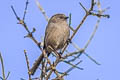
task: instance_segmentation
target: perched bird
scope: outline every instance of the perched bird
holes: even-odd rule
[[[53,15],[50,19],[46,28],[44,40],[44,44],[43,51],[44,49],[46,53],[49,57],[49,55],[54,49],[56,51],[61,49],[63,48],[65,43],[68,41],[70,33],[70,29],[67,23],[67,21],[68,17],[67,17],[63,14],[57,14]],[[30,70],[30,74],[34,75],[35,72],[39,65],[43,59],[44,57],[43,52],[36,61],[33,66]],[[52,48],[53,50],[50,49]]]

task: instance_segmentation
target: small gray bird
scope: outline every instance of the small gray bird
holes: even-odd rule
[[[45,51],[48,55],[49,57],[49,55],[52,51],[50,47],[52,47],[53,50],[58,50],[63,48],[65,43],[66,43],[68,39],[70,34],[70,30],[68,25],[67,22],[68,17],[67,17],[63,14],[57,14],[53,15],[50,19],[46,28],[44,40],[44,45],[43,50],[45,50]],[[30,70],[30,74],[34,75],[35,72],[42,60],[43,60],[44,56],[42,53],[40,56],[36,61],[33,66]]]

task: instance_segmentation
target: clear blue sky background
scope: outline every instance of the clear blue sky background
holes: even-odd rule
[[[110,19],[102,18],[98,29],[96,34],[95,34],[94,38],[86,50],[87,53],[103,65],[99,66],[97,65],[90,60],[84,55],[82,55],[80,59],[84,61],[78,66],[84,68],[84,70],[80,71],[82,70],[75,69],[64,79],[69,80],[97,80],[95,79],[104,80],[120,80],[120,62],[119,64],[120,56],[120,50],[119,52],[120,46],[120,36],[119,38],[120,30],[120,21],[119,23],[120,13],[119,6],[120,1],[118,0],[101,0],[102,6],[102,8],[110,7],[110,8],[106,13],[106,14],[110,14]],[[17,23],[18,22],[15,17],[10,7],[12,5],[14,5],[14,7],[17,13],[22,18],[26,0],[1,0],[0,3],[0,52],[1,52],[4,59],[5,71],[6,75],[9,70],[11,73],[8,79],[9,80],[20,80],[18,79],[23,78],[28,79],[27,70],[24,54],[23,51],[25,49],[27,50],[30,63],[31,67],[34,61],[40,54],[41,53],[37,46],[35,45],[33,41],[27,38],[22,38],[27,34],[25,30],[21,25],[15,23]],[[53,1],[47,0],[39,0],[42,6],[45,10],[48,16],[51,17],[53,14],[58,13],[63,13],[67,15],[72,12],[72,26],[75,27],[78,25],[85,13],[83,9],[79,6],[78,2],[82,2],[85,7],[86,5],[86,8],[89,8],[91,0],[51,0]],[[45,19],[41,13],[36,5],[34,0],[29,0],[28,12],[25,20],[31,31],[34,26],[37,30],[34,34],[35,38],[39,41],[40,41],[41,36],[44,36],[45,27],[47,23]],[[76,35],[73,40],[73,42],[77,43],[81,48],[84,47],[84,46],[90,35],[95,25],[97,19],[96,17],[92,17],[90,16],[82,26],[78,33]],[[63,69],[71,66],[62,66],[57,68],[61,71],[65,70]],[[38,70],[34,77],[39,76],[39,72]],[[2,76],[1,69],[1,63],[0,66],[0,76]],[[70,47],[70,49],[74,49],[72,48]]]

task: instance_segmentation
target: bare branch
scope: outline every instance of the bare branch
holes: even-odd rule
[[[48,16],[47,16],[45,11],[40,4],[38,0],[35,0],[38,7],[44,16],[46,20],[46,21],[50,21],[49,20]]]
[[[26,16],[28,4],[29,3],[28,0],[26,2],[26,4],[23,17],[23,22],[25,20],[25,16]]]
[[[20,19],[17,15],[17,14],[14,9],[12,5],[11,7],[12,11],[13,11],[15,16],[17,19],[18,20],[20,21]]]
[[[79,2],[79,3],[86,13],[87,13],[87,9],[83,6],[81,2]]]
[[[3,60],[1,53],[0,51],[0,59],[2,67],[2,71],[3,79],[4,80],[6,79],[5,74],[5,72]]]
[[[10,74],[10,73],[9,71],[5,80],[7,80]]]
[[[71,26],[71,12],[69,15],[69,28],[74,32],[75,31]]]
[[[53,71],[51,69],[50,71],[47,75],[46,80],[48,80],[49,79],[51,74],[52,74]]]
[[[100,20],[98,20],[95,26],[94,30],[91,35],[89,39],[85,45],[84,47],[85,51],[86,49],[92,40],[98,28],[98,26],[100,22]]]
[[[26,59],[27,69],[28,69],[29,80],[33,80],[31,78],[31,74],[29,72],[30,72],[29,61],[28,59],[26,50],[24,50],[25,57]]]
[[[85,52],[83,53],[91,60],[98,65],[102,65],[99,63],[94,59]]]
[[[86,48],[87,48],[85,44],[85,48],[84,46],[83,50],[82,54],[83,53],[91,60],[98,65],[100,65],[97,61],[90,56],[85,52]],[[77,44],[73,43],[72,43],[74,47],[78,50],[78,53],[81,53],[79,51],[81,50]],[[91,37],[89,41],[88,39],[87,45],[88,47],[88,45],[91,41],[93,39],[93,35],[92,38]],[[88,44],[88,42],[89,42],[89,43]],[[76,53],[77,55],[77,52]],[[77,59],[77,58],[76,57],[76,59]]]
[[[75,63],[75,66],[73,66],[66,71],[65,71],[61,77],[64,77],[66,75],[75,68],[77,68],[75,67],[83,61],[79,61],[76,65]]]
[[[81,68],[73,64],[68,61],[62,61],[72,66],[73,67],[74,67],[80,70],[83,70],[83,68]],[[82,61],[81,60],[81,62],[82,62]]]
[[[19,22],[19,24],[21,24],[25,29],[28,33],[27,36],[24,37],[28,37],[33,40],[40,49],[41,51],[42,49],[39,42],[37,41],[33,35],[33,32],[35,32],[35,28],[34,27],[32,32],[30,32],[30,29],[29,31],[28,27],[25,22],[18,17],[13,7],[12,5],[11,7],[16,17]]]

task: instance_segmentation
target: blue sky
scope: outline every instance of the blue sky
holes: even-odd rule
[[[81,80],[79,79],[86,80],[97,80],[95,79],[104,80],[120,80],[120,75],[119,77],[120,71],[120,63],[117,62],[120,60],[119,56],[120,56],[119,52],[120,46],[119,48],[120,42],[119,44],[120,39],[119,35],[120,33],[120,29],[119,24],[120,26],[119,17],[120,12],[119,8],[118,10],[120,1],[118,0],[115,1],[111,0],[101,0],[102,9],[103,8],[110,7],[110,9],[105,12],[105,13],[110,15],[110,19],[102,18],[98,29],[92,41],[86,50],[87,53],[101,63],[100,67],[94,63],[90,60],[84,55],[83,54],[80,58],[84,61],[78,66],[84,68],[84,70],[80,71],[82,70],[75,69],[64,79],[69,80]],[[0,3],[0,33],[0,52],[1,52],[4,59],[5,71],[6,75],[9,70],[11,73],[8,79],[9,80],[20,80],[18,79],[23,78],[28,79],[27,70],[24,54],[23,52],[25,48],[27,51],[30,63],[31,67],[35,59],[39,56],[41,52],[40,51],[33,41],[29,39],[24,37],[27,33],[23,27],[16,22],[18,22],[15,17],[10,7],[12,5],[13,5],[18,15],[21,17],[23,16],[24,6],[25,8],[25,1],[27,0],[2,0]],[[82,18],[85,14],[84,10],[80,7],[79,2],[82,2],[85,7],[88,8],[90,7],[90,2],[91,0],[61,0],[51,0],[53,1],[48,0],[44,1],[45,0],[39,0],[40,3],[46,12],[49,18],[50,17],[57,13],[63,13],[67,15],[69,15],[69,13],[72,13],[72,26],[75,28],[80,22]],[[45,27],[47,24],[47,22],[44,17],[41,13],[36,5],[34,0],[29,0],[28,11],[27,10],[26,20],[25,20],[31,31],[34,26],[36,28],[36,32],[34,34],[35,38],[39,41],[41,41],[41,36],[44,36]],[[79,45],[80,48],[84,47],[85,44],[89,38],[90,35],[96,23],[97,18],[92,16],[89,16],[79,31],[73,39],[72,41]],[[62,66],[58,67],[57,68],[61,71],[70,66],[64,66],[60,65]],[[70,45],[69,49],[72,50],[76,50]],[[39,75],[39,71],[37,71],[34,77]],[[2,76],[1,71],[1,65],[0,68],[0,76]]]

